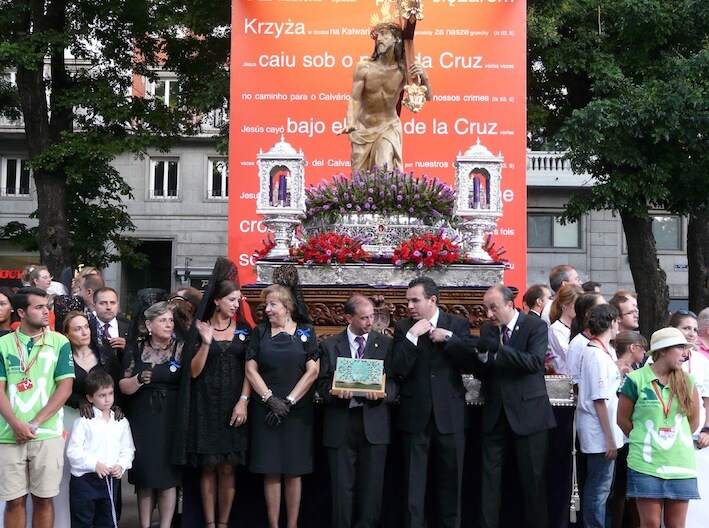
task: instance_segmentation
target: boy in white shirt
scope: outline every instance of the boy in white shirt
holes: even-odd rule
[[[106,372],[98,370],[87,375],[85,386],[88,401],[92,403],[95,416],[91,419],[83,418],[77,419],[67,445],[67,457],[71,465],[70,496],[70,504],[72,528],[102,528],[117,527],[117,522],[115,507],[116,497],[120,497],[120,480],[124,471],[131,467],[134,456],[135,448],[127,418],[116,422],[112,409],[114,401],[114,383],[112,377]]]

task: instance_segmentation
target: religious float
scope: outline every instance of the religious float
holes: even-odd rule
[[[436,179],[381,167],[348,176],[337,174],[317,185],[305,186],[305,156],[282,137],[270,149],[257,155],[259,186],[256,210],[273,233],[257,252],[256,271],[257,283],[243,287],[254,319],[262,320],[263,308],[259,300],[261,290],[272,282],[273,271],[285,263],[297,264],[304,299],[319,336],[327,336],[340,331],[347,324],[344,315],[344,301],[355,292],[375,299],[375,329],[391,334],[395,322],[408,314],[405,296],[407,283],[415,277],[425,274],[434,279],[441,288],[440,308],[467,318],[474,334],[487,319],[482,298],[488,287],[503,282],[506,263],[504,247],[496,247],[491,235],[502,212],[501,188],[503,153],[493,154],[479,140],[455,158],[455,187],[450,186]],[[546,376],[550,399],[554,405],[573,405],[573,395],[568,376]],[[469,404],[482,404],[478,383],[472,376],[464,375]]]

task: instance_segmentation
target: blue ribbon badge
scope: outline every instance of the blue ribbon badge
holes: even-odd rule
[[[309,339],[312,334],[312,333],[311,329],[307,328],[303,329],[298,329],[296,333],[296,335],[300,336],[301,342],[306,343]]]
[[[249,334],[249,331],[245,329],[237,329],[234,331],[234,335],[238,335],[238,339],[243,342]]]

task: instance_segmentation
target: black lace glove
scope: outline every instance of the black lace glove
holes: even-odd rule
[[[114,413],[114,420],[119,421],[125,417],[125,415],[123,411],[118,405],[114,405],[111,409]]]
[[[291,403],[272,394],[265,402],[269,408],[271,412],[272,412],[281,419],[285,418],[289,411]]]
[[[266,424],[271,426],[278,425],[282,422],[282,418],[275,413],[271,410],[269,410],[266,415],[265,420]]]
[[[80,417],[90,419],[94,418],[95,415],[93,409],[93,405],[89,401],[82,397],[79,402],[79,413]]]

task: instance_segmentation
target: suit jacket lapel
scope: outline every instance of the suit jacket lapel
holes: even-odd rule
[[[523,312],[519,311],[519,315],[514,328],[510,337],[510,341],[509,341],[508,345],[513,345],[516,341],[520,333],[520,329],[526,316]]]
[[[340,334],[338,340],[336,344],[336,351],[338,357],[346,357],[351,358],[351,351],[347,335],[347,331],[346,330]]]
[[[380,338],[380,334],[373,331],[369,334],[366,344],[364,355],[364,359],[373,359],[378,348]]]

